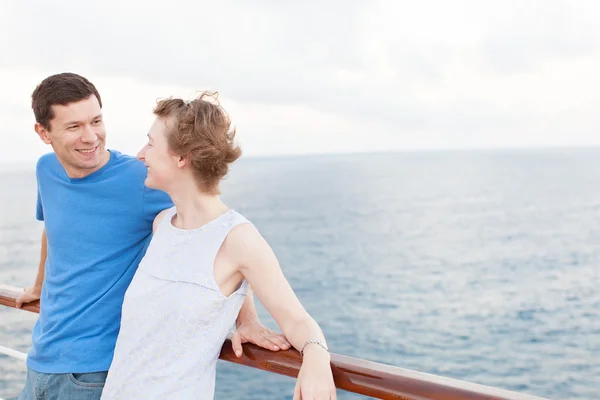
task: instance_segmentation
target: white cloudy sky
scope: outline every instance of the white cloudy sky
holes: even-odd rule
[[[218,90],[237,127],[240,141],[246,154],[257,155],[413,149],[568,146],[600,145],[599,125],[600,119],[600,1],[424,0],[355,1],[351,0],[292,1],[104,1],[100,2],[21,0],[0,3],[0,160],[6,162],[32,161],[47,150],[34,133],[29,97],[36,84],[49,74],[67,71],[83,74],[96,84],[104,100],[109,147],[134,154],[144,142],[156,98],[172,95],[190,96],[202,89]]]

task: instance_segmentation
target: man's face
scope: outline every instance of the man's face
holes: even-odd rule
[[[36,131],[42,140],[53,147],[54,151],[70,177],[82,177],[88,175],[101,167],[106,159],[105,148],[106,134],[100,105],[96,97],[92,95],[86,99],[63,106],[59,105],[52,105],[55,117],[50,121],[48,129],[36,124]]]

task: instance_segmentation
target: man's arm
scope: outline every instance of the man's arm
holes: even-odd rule
[[[47,255],[47,240],[45,228],[44,229],[42,235],[40,257],[40,262],[38,267],[38,271],[34,286],[26,288],[24,293],[16,300],[16,307],[19,308],[25,303],[28,303],[40,299],[45,273],[45,266]]]

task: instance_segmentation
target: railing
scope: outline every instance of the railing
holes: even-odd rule
[[[343,390],[382,399],[423,400],[543,400],[542,398],[448,378],[441,377],[345,356],[331,353],[331,362],[336,388]],[[301,364],[301,358],[296,350],[273,352],[251,344],[243,344],[243,357],[237,358],[232,349],[230,340],[225,342],[220,355],[221,359],[243,365],[296,378]],[[16,298],[22,293],[22,289],[0,284],[0,304],[10,307],[15,307]],[[39,313],[39,302],[23,305],[24,310]]]

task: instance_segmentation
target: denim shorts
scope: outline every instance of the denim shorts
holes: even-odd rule
[[[107,371],[86,373],[47,374],[34,371],[28,368],[25,386],[17,400],[99,400],[102,392],[107,375]]]

